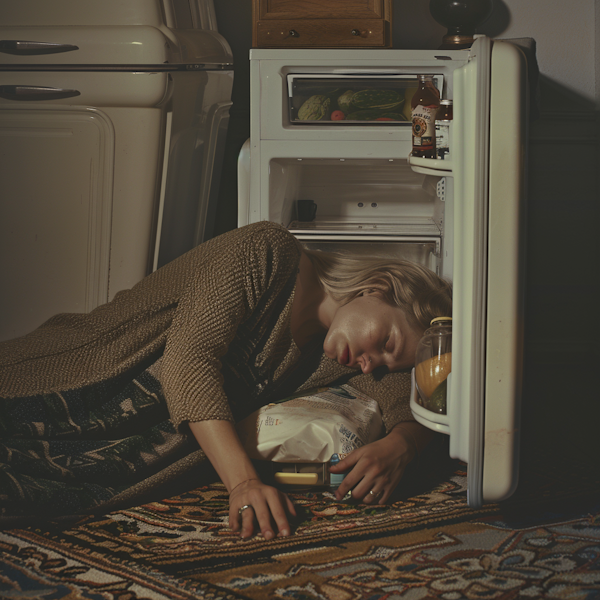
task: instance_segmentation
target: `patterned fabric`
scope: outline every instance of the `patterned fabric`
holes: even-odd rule
[[[152,373],[154,366],[139,372],[141,367],[136,370],[82,389],[15,399],[0,399],[0,515],[38,515],[79,514],[104,504],[125,490],[146,479],[198,449],[197,443],[192,438],[177,431],[171,421],[160,385]]]
[[[393,502],[386,507],[337,502],[331,493],[311,491],[292,493],[299,514],[292,537],[266,541],[259,535],[244,541],[227,529],[228,497],[221,483],[204,486],[171,498],[85,520],[66,529],[44,526],[0,532],[0,598],[66,598],[114,600],[150,600],[204,598],[214,600],[409,600],[428,599],[453,600],[489,598],[503,600],[538,598],[589,599],[600,597],[600,480],[589,473],[576,473],[577,465],[555,465],[550,469],[536,468],[526,477],[523,494],[506,504],[467,508],[464,465],[459,464],[436,484],[416,478],[401,485]],[[570,480],[560,479],[570,472]]]

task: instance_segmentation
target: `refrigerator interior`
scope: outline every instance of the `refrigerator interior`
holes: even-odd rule
[[[433,413],[421,407],[414,387],[410,406],[417,421],[450,437],[450,455],[468,463],[469,502],[473,507],[512,495],[518,480],[518,464],[522,306],[522,223],[527,92],[525,59],[517,47],[480,36],[471,49],[460,51],[370,51],[368,60],[363,53],[331,51],[251,51],[251,136],[239,157],[239,225],[264,219],[279,222],[310,247],[384,252],[421,262],[454,284],[452,373],[448,381],[447,415]],[[335,91],[340,78],[395,78],[389,89],[402,89],[418,74],[433,74],[443,97],[453,99],[455,111],[450,133],[450,154],[443,160],[411,157],[411,125],[399,119],[380,122],[331,122],[331,113],[324,112],[323,122],[299,119],[291,78],[325,79]],[[297,208],[301,199],[316,203],[314,219],[303,222]]]
[[[231,50],[217,31],[212,0],[139,0],[124,4],[113,0],[84,7],[65,0],[49,4],[36,0],[7,4],[0,27],[0,173],[3,183],[0,206],[0,272],[5,292],[0,300],[0,340],[26,334],[58,312],[86,312],[113,298],[118,291],[131,287],[151,271],[187,251],[211,235],[231,99],[233,72]]]

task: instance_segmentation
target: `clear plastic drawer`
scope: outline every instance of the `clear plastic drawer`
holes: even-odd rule
[[[410,126],[410,103],[417,86],[417,77],[413,74],[391,74],[387,75],[351,74],[320,73],[304,74],[295,73],[287,75],[289,115],[290,124],[299,125],[305,124],[350,125],[356,125]],[[434,80],[439,89],[442,89],[443,77],[438,75]]]

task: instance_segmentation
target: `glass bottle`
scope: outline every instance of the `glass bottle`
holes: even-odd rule
[[[435,125],[436,147],[436,158],[443,160],[448,157],[449,159],[450,147],[450,124],[453,119],[453,105],[452,100],[446,99],[440,100],[440,106],[436,115]]]
[[[435,118],[440,105],[440,97],[439,92],[435,86],[431,75],[421,75],[419,78],[419,86],[411,99],[412,131],[412,152],[413,156],[425,158],[435,158]]]
[[[452,343],[452,317],[436,317],[430,323],[431,327],[425,331],[417,346],[415,362],[415,376],[417,388],[423,406],[430,411],[441,414],[446,414],[446,380],[451,371],[452,355],[451,347]]]

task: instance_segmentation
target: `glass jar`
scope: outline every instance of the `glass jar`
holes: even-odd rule
[[[431,327],[426,330],[417,347],[415,363],[415,376],[417,388],[422,404],[426,409],[439,414],[446,414],[447,378],[451,370],[452,354],[451,350],[452,340],[452,317],[436,317],[430,323]]]

